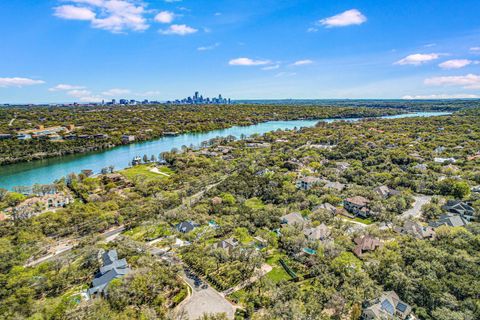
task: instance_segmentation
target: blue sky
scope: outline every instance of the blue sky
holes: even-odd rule
[[[480,0],[387,0],[340,1],[336,0],[143,0],[19,0],[0,2],[0,103],[86,102],[119,98],[168,100],[188,96],[197,90],[207,96],[222,95],[236,99],[323,98],[439,98],[480,97]]]

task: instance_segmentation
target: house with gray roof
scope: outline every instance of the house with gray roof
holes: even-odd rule
[[[469,222],[475,219],[475,209],[467,203],[463,201],[459,200],[449,200],[442,208],[449,213],[456,214],[460,215],[463,218],[469,221]]]
[[[92,282],[92,287],[86,291],[89,297],[102,294],[106,294],[108,285],[112,280],[123,277],[131,271],[127,263],[126,259],[118,259],[118,255],[116,250],[111,250],[102,254],[103,265],[95,276],[94,280]]]
[[[198,225],[191,221],[184,221],[180,223],[176,226],[177,231],[181,232],[182,233],[187,233],[193,230]]]
[[[330,212],[331,214],[335,214],[337,210],[337,208],[331,204],[329,203],[323,203],[313,208],[313,210],[314,212],[318,210],[324,210]]]
[[[306,221],[305,220],[301,214],[297,212],[295,212],[283,216],[280,218],[282,224],[286,224],[292,226],[300,226],[302,229]]]
[[[412,236],[418,239],[431,239],[435,238],[435,232],[432,226],[424,226],[418,222],[413,221],[411,220],[407,220],[406,222],[405,220],[403,227],[396,226],[393,231],[395,231],[402,234],[407,234]]]
[[[430,222],[429,226],[436,228],[444,225],[452,227],[464,227],[469,224],[469,221],[465,219],[460,215],[450,213],[446,213],[448,214],[441,215],[438,220]]]
[[[301,189],[302,190],[308,190],[317,185],[323,180],[319,178],[312,176],[306,176],[308,177],[303,177],[297,180],[296,184],[297,188]]]
[[[374,189],[375,194],[376,193],[383,198],[388,198],[388,197],[401,194],[401,192],[389,187],[385,185],[383,185]]]
[[[303,230],[304,234],[309,240],[318,241],[324,241],[328,239],[331,233],[329,228],[324,224],[322,222],[322,224],[314,228],[306,228]]]
[[[392,320],[400,319],[403,320],[412,320],[416,319],[415,315],[412,313],[412,309],[410,305],[400,300],[399,296],[393,291],[384,292],[380,297],[366,303],[370,306],[364,308],[361,319],[364,320],[375,320],[379,319]]]
[[[229,253],[230,253],[239,245],[239,241],[237,239],[233,238],[230,238],[223,240],[216,244],[217,248],[220,248],[225,250]]]

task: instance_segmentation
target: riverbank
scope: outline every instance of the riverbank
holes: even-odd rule
[[[232,136],[236,138],[248,137],[254,134],[262,134],[280,129],[291,129],[303,127],[311,127],[320,121],[331,122],[343,120],[350,121],[357,121],[365,118],[327,118],[329,119],[309,120],[270,121],[248,126],[234,126],[229,128],[199,133],[190,133],[164,137],[149,141],[120,146],[110,149],[93,153],[72,155],[4,166],[0,166],[0,187],[12,190],[13,186],[51,183],[55,180],[66,176],[71,173],[77,173],[86,168],[96,173],[100,172],[102,168],[113,166],[118,170],[127,167],[132,159],[137,156],[149,155],[158,155],[162,152],[169,151],[173,148],[179,149],[183,146],[201,147],[202,142],[219,137]],[[451,113],[439,112],[432,113],[420,112],[385,116],[379,118],[391,119],[409,117],[426,117],[446,115]]]

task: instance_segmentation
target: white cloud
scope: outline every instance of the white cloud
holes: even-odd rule
[[[473,63],[473,61],[466,59],[452,59],[454,60],[450,60],[440,63],[439,66],[443,69],[457,69],[462,68],[469,65]]]
[[[169,11],[162,11],[156,15],[154,19],[156,22],[169,24],[170,23],[173,21],[175,16],[174,13],[173,13]]]
[[[313,27],[309,27],[307,30],[307,32],[317,32],[318,30],[318,28]]]
[[[480,89],[480,76],[473,74],[468,74],[464,76],[444,76],[428,78],[424,80],[424,83],[428,85],[441,86],[461,86],[466,89]]]
[[[411,100],[425,100],[446,99],[473,99],[480,98],[480,95],[470,94],[434,94],[430,95],[407,95],[403,97],[402,98],[402,99]]]
[[[83,89],[86,87],[73,85],[65,84],[58,84],[57,86],[50,88],[49,87],[49,91],[59,91],[76,90]]]
[[[164,0],[164,2],[169,3],[181,2],[183,0]]]
[[[143,31],[149,28],[146,18],[144,16],[146,12],[145,8],[145,4],[132,0],[64,0],[77,5],[64,5],[54,8],[54,15],[60,18],[70,20],[81,20],[90,21],[92,27],[109,31],[115,33],[125,32],[126,30]]]
[[[73,97],[77,98],[81,98],[86,96],[90,96],[91,95],[91,91],[87,90],[77,89],[75,90],[71,90],[67,92],[67,94]]]
[[[262,70],[275,70],[280,68],[280,65],[279,64],[275,64],[277,65],[267,66],[262,68]]]
[[[326,27],[343,27],[353,25],[359,25],[367,21],[367,19],[359,10],[355,9],[351,9],[344,12],[318,21],[319,24]]]
[[[70,5],[65,5],[54,8],[54,15],[58,17],[63,19],[74,20],[85,20],[90,21],[95,19],[96,13],[91,10],[87,8],[82,7],[78,7]]]
[[[195,33],[199,30],[196,29],[191,27],[184,24],[180,25],[175,24],[170,26],[168,27],[170,28],[163,30],[159,30],[160,33],[166,35],[180,35],[182,36]]]
[[[436,53],[432,53],[428,54],[412,54],[394,63],[394,64],[401,65],[420,65],[430,61],[438,59],[440,55]]]
[[[276,74],[275,77],[291,77],[296,75],[296,73],[294,72],[280,72]]]
[[[480,52],[480,47],[472,47],[471,46],[470,51],[475,52]]]
[[[223,14],[221,12],[218,12],[214,13],[214,16],[220,16]]]
[[[296,61],[291,65],[294,66],[299,66],[308,65],[313,63],[313,61],[308,59],[304,59],[306,60],[300,60]]]
[[[21,87],[35,85],[44,84],[45,82],[41,80],[37,80],[28,78],[14,77],[10,77],[12,78],[0,78],[0,87]]]
[[[125,94],[129,94],[131,91],[128,89],[113,88],[106,91],[102,92],[103,95],[108,96],[116,96]]]
[[[239,58],[233,59],[229,61],[229,65],[236,66],[255,66],[271,64],[269,60],[255,60],[248,58],[243,57]]]
[[[215,43],[215,44],[208,46],[202,46],[197,48],[198,51],[205,51],[212,50],[216,48],[221,44],[219,43]]]

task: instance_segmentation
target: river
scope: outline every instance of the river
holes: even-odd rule
[[[145,142],[140,142],[91,153],[78,154],[0,166],[0,187],[11,190],[15,186],[27,186],[35,184],[48,184],[73,172],[78,173],[84,169],[89,169],[97,173],[103,168],[113,165],[116,170],[125,168],[135,156],[152,155],[158,156],[162,152],[169,151],[173,148],[181,149],[182,145],[199,147],[203,141],[218,137],[231,135],[237,138],[254,134],[262,134],[280,129],[289,129],[314,126],[318,121],[331,122],[343,120],[352,121],[357,121],[361,118],[306,120],[271,121],[243,127],[237,126],[200,133],[187,133],[176,136],[168,136]],[[412,117],[426,117],[448,115],[448,112],[419,112],[389,116],[385,116],[380,118],[390,119]]]

